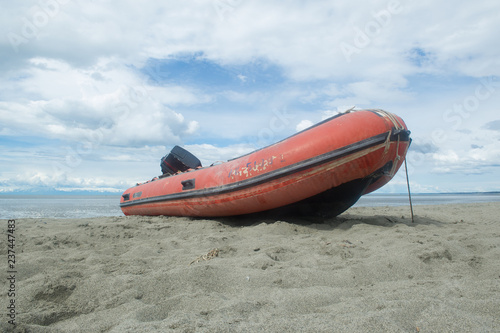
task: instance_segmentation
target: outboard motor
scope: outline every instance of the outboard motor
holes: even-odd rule
[[[160,164],[162,172],[164,177],[166,176],[173,175],[180,171],[181,172],[187,171],[189,169],[194,169],[202,166],[200,160],[188,151],[178,146],[174,146],[170,153],[162,158]]]

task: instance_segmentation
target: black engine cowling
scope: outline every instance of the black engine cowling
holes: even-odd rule
[[[174,146],[170,153],[162,158],[160,164],[162,172],[164,176],[176,174],[178,172],[183,172],[189,169],[194,169],[202,166],[200,160],[188,151],[178,146]]]

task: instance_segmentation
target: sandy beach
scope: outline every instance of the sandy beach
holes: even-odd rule
[[[370,207],[352,208],[337,218],[324,220],[318,219],[227,218],[207,219],[168,217],[112,217],[81,219],[16,219],[15,297],[8,297],[7,243],[2,240],[0,251],[4,261],[0,277],[2,316],[0,326],[2,332],[332,332],[500,332],[500,205],[496,203],[455,205],[415,206],[415,223],[411,223],[409,207]],[[6,312],[11,298],[15,298],[17,327],[13,331]],[[7,220],[2,220],[2,238],[7,239]]]

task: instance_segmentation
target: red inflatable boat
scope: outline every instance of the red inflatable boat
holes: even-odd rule
[[[162,159],[162,168],[164,175],[126,190],[121,197],[120,205],[124,215],[215,216],[227,216],[253,213],[272,210],[279,212],[334,216],[340,214],[355,203],[360,197],[385,185],[395,174],[403,162],[410,144],[410,132],[401,118],[384,110],[363,110],[339,114],[272,145],[217,165],[202,168],[198,159],[178,146],[170,154]]]

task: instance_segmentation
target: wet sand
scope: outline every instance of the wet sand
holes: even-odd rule
[[[354,207],[335,219],[292,218],[280,220],[262,217],[203,219],[168,217],[110,217],[83,219],[16,219],[16,331],[25,332],[391,332],[500,332],[500,204],[415,206],[415,223],[410,222],[409,207]],[[0,273],[1,290],[0,304],[4,314],[9,301],[7,272],[5,267]],[[0,331],[11,331],[5,313],[0,322]],[[7,262],[7,245],[2,241],[0,252]]]

